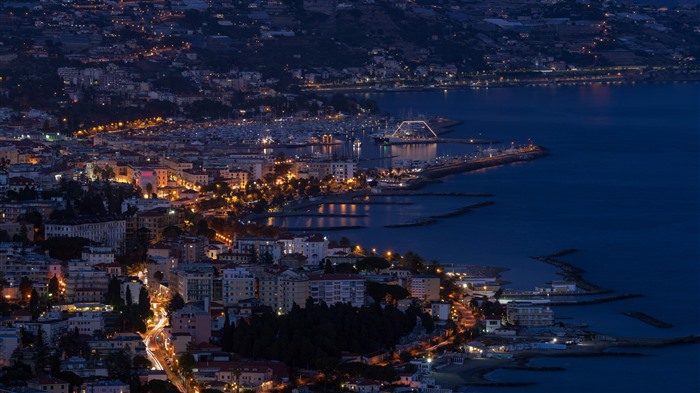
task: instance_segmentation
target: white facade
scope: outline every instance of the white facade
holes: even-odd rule
[[[85,248],[82,252],[82,259],[86,261],[93,266],[97,264],[111,264],[115,262],[115,254],[112,247],[90,246]]]
[[[507,319],[510,324],[527,327],[532,327],[551,326],[553,323],[553,311],[546,305],[523,301],[512,301],[507,304]]]
[[[255,277],[247,270],[243,268],[238,267],[234,268],[225,268],[221,270],[222,274],[222,280],[223,302],[225,306],[233,305],[244,299],[248,299],[255,296]]]
[[[446,302],[431,302],[431,313],[433,317],[439,320],[444,321],[450,319],[450,315],[452,307],[450,303]]]
[[[348,180],[353,178],[356,170],[357,170],[357,163],[353,161],[346,161],[342,162],[330,162],[330,172],[337,181],[347,182]]]
[[[121,209],[122,213],[126,212],[130,206],[135,208],[142,212],[150,210],[157,208],[169,208],[173,206],[170,201],[166,199],[154,198],[150,198],[146,199],[142,198],[132,197],[133,198],[126,199],[122,202]],[[153,186],[155,192],[155,183]],[[146,192],[145,188],[143,191]]]
[[[121,219],[101,218],[75,218],[73,219],[60,220],[52,223],[45,224],[45,238],[60,237],[82,237],[96,242],[100,242],[112,247],[122,249],[126,233],[126,221]]]
[[[211,299],[212,295],[213,279],[213,273],[210,271],[184,270],[176,270],[175,272],[176,290],[186,303],[202,300],[205,298]]]
[[[101,313],[97,312],[82,312],[68,319],[68,326],[69,332],[73,332],[77,329],[79,334],[82,335],[92,336],[98,331],[104,331],[104,319]]]
[[[309,275],[309,295],[317,302],[324,302],[329,305],[333,305],[337,303],[349,303],[355,307],[360,307],[364,305],[365,293],[365,282],[363,278],[357,275],[349,274],[322,274],[318,275]]]

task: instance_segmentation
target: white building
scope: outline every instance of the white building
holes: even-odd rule
[[[97,246],[89,246],[82,250],[82,260],[86,261],[92,266],[99,264],[111,264],[115,262],[115,255],[113,247]]]
[[[450,319],[450,315],[452,307],[449,302],[431,302],[431,315],[441,321],[445,321]]]
[[[126,221],[112,216],[104,216],[100,217],[79,217],[67,219],[55,220],[45,225],[45,238],[62,237],[81,237],[119,249],[123,248],[126,232]]]
[[[365,293],[365,281],[361,276],[353,274],[320,274],[318,275],[309,275],[309,295],[313,298],[315,302],[324,302],[329,305],[333,305],[337,303],[349,303],[355,307],[360,307],[364,305]]]
[[[512,301],[507,304],[507,319],[510,324],[519,326],[532,327],[551,326],[553,323],[553,311],[547,305],[524,301]]]
[[[122,202],[121,209],[122,213],[126,212],[130,207],[134,207],[139,211],[147,211],[158,208],[171,208],[172,206],[171,202],[166,199],[154,198],[150,198],[146,199],[142,198],[132,197],[133,198],[126,199]],[[155,185],[154,188],[155,191]]]
[[[255,279],[254,275],[244,268],[229,265],[221,270],[222,276],[222,284],[223,302],[225,306],[230,306],[235,304],[244,299],[248,299],[255,296]]]
[[[100,312],[82,312],[68,318],[68,326],[69,332],[74,332],[76,329],[80,335],[90,336],[94,335],[96,331],[104,331],[104,318]]]
[[[187,303],[195,301],[204,300],[204,298],[212,299],[213,279],[213,272],[196,269],[179,269],[174,272],[174,288],[176,291],[183,299]]]

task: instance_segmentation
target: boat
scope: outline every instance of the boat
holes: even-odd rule
[[[362,146],[362,142],[358,139],[355,139],[353,143],[353,148],[358,149]]]

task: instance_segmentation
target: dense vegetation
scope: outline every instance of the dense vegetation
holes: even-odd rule
[[[318,304],[308,301],[304,309],[295,305],[290,313],[282,316],[264,315],[255,315],[247,322],[243,320],[236,325],[226,323],[221,343],[224,350],[249,358],[279,360],[296,367],[312,367],[324,369],[338,363],[343,351],[359,354],[366,354],[380,350],[390,350],[417,327],[418,319],[427,332],[431,332],[434,328],[433,322],[429,314],[422,314],[418,307],[413,306],[407,309],[405,313],[392,306],[381,307],[376,304],[372,306],[357,308],[341,303],[329,306],[324,303]]]

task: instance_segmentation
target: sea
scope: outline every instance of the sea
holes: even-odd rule
[[[365,218],[325,217],[273,219],[271,223],[296,227],[357,225],[365,228],[327,232],[332,239],[344,236],[368,249],[376,248],[378,253],[414,251],[426,259],[446,263],[496,266],[508,268],[502,278],[511,282],[508,288],[533,289],[558,278],[555,268],[530,258],[574,247],[578,251],[562,259],[584,269],[586,280],[619,293],[636,293],[643,297],[589,306],[554,307],[555,317],[572,324],[584,325],[601,334],[630,337],[678,337],[700,333],[700,84],[659,84],[529,87],[366,94],[398,120],[407,114],[439,116],[463,122],[443,137],[492,139],[502,142],[492,148],[532,142],[546,147],[552,155],[537,160],[449,176],[425,187],[422,191],[490,193],[492,197],[418,196],[412,197],[381,197],[377,200],[409,203],[374,205],[341,204],[320,206],[318,212],[366,213]],[[488,376],[496,381],[536,381],[532,387],[471,389],[467,391],[510,392],[534,392],[651,391],[700,392],[700,344],[656,349],[640,349],[650,356],[631,358],[547,358],[531,360],[535,366],[564,366],[566,371],[550,372],[497,371]],[[388,147],[373,144],[368,135],[377,130],[365,130],[356,136],[364,142],[356,155],[366,163],[376,160],[386,166],[402,160],[471,153],[477,146],[454,144]],[[496,203],[427,226],[388,228],[384,225],[403,223],[451,211],[482,200]],[[638,310],[674,326],[667,329],[653,327],[622,313]],[[353,149],[349,144],[338,149]]]

